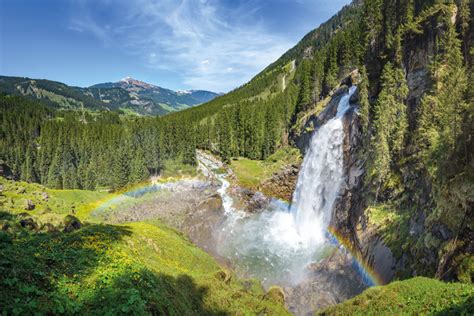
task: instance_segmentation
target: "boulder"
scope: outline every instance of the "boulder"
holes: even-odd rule
[[[41,196],[44,201],[46,201],[50,198],[49,197],[48,193],[44,192],[43,193],[42,191]]]
[[[278,286],[271,286],[264,296],[264,298],[275,303],[283,305],[285,304],[285,294],[282,288]]]
[[[35,209],[35,205],[32,200],[28,199],[27,199],[25,203],[25,208],[23,209],[28,210],[33,210]]]
[[[38,229],[38,225],[34,220],[33,218],[29,217],[21,219],[19,223],[20,223],[21,227],[26,228],[32,230],[36,230]]]
[[[285,166],[279,171],[273,174],[269,179],[265,180],[262,184],[262,191],[266,194],[287,201],[291,201],[293,193],[296,187],[300,166],[299,162],[298,164],[290,164]]]
[[[230,283],[230,282],[232,278],[232,274],[227,270],[219,270],[219,271],[215,273],[215,277],[220,280],[226,283],[226,284]]]
[[[11,169],[7,164],[2,161],[0,161],[0,176],[5,178],[8,179],[13,180],[14,178],[14,177],[13,173]]]
[[[66,232],[71,232],[80,229],[82,226],[82,224],[78,218],[72,215],[68,215],[64,218],[63,222],[64,226],[65,226],[63,231]]]

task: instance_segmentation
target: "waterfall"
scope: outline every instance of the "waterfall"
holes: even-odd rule
[[[297,183],[296,189],[293,196],[292,207],[292,212],[295,217],[295,224],[302,241],[313,247],[325,241],[325,234],[330,221],[334,202],[338,195],[341,185],[344,180],[343,157],[343,143],[344,139],[343,120],[343,116],[349,107],[349,101],[350,97],[355,91],[357,87],[353,86],[349,89],[349,94],[343,96],[338,105],[336,116],[325,124],[316,132],[312,136],[308,150],[304,159]]]
[[[351,87],[348,94],[344,95],[339,102],[336,115],[313,134],[298,179],[291,206],[274,199],[262,213],[248,215],[232,207],[232,201],[227,192],[228,182],[222,178],[222,186],[219,192],[223,199],[227,219],[219,229],[217,241],[217,250],[220,255],[229,259],[237,272],[244,275],[261,279],[265,285],[278,284],[296,284],[304,279],[307,265],[324,258],[329,247],[334,247],[327,239],[327,230],[334,204],[344,180],[343,155],[344,132],[343,127],[343,116],[349,107],[350,96],[355,92],[356,87]]]

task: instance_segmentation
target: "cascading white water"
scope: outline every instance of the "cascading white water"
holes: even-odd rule
[[[219,192],[222,197],[228,219],[224,224],[218,238],[217,250],[221,256],[226,257],[234,264],[237,271],[248,276],[260,278],[266,284],[294,284],[299,282],[303,276],[307,265],[322,258],[327,247],[332,247],[325,238],[334,203],[344,180],[343,161],[343,148],[344,134],[342,117],[349,107],[350,96],[355,92],[356,87],[349,88],[349,93],[343,96],[339,102],[336,116],[318,129],[313,135],[300,172],[291,208],[277,200],[272,201],[266,210],[258,214],[249,216],[243,216],[241,211],[233,210],[231,197],[227,193],[228,182],[222,178],[222,186]],[[233,215],[234,211],[239,215]]]
[[[354,86],[349,89],[349,94],[343,96],[339,102],[336,116],[325,124],[312,136],[309,148],[305,156],[293,197],[292,208],[295,218],[297,230],[302,241],[308,246],[312,247],[325,241],[325,234],[330,221],[334,202],[336,200],[341,185],[344,180],[343,159],[343,148],[344,134],[342,117],[349,107],[349,101],[350,97],[355,91],[357,87]]]

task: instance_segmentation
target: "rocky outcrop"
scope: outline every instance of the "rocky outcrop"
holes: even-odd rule
[[[291,201],[293,193],[296,187],[298,175],[300,169],[301,163],[296,164],[292,164],[284,166],[281,170],[273,174],[269,179],[265,180],[262,184],[262,190],[266,195],[276,197],[283,200],[287,201]]]
[[[362,145],[362,130],[357,110],[359,106],[359,94],[357,90],[349,100],[351,106],[344,115],[343,121],[345,138],[343,145],[344,168],[346,177],[338,198],[335,203],[331,221],[331,226],[349,242],[352,251],[361,259],[367,263],[387,282],[393,278],[396,265],[396,261],[389,248],[384,245],[382,240],[375,230],[369,230],[365,223],[366,200],[363,194],[364,190],[363,178],[365,173],[364,164],[359,151]],[[316,126],[316,129],[335,116],[340,99],[347,91],[347,86],[357,82],[355,77],[358,73],[354,71],[354,75],[349,76],[341,82],[342,88],[336,90],[327,106],[319,116],[310,118],[302,128],[301,135],[294,140],[298,147],[304,154],[314,130],[309,126]]]
[[[293,287],[285,287],[286,299],[286,303],[289,310],[296,315],[311,315],[316,311],[343,301],[361,293],[366,287],[363,283],[360,275],[354,267],[352,256],[342,249],[335,248],[331,254],[322,260],[310,266],[307,271],[303,282]]]
[[[215,247],[215,240],[214,235],[216,227],[220,227],[223,220],[224,220],[223,213],[223,207],[222,200],[219,194],[214,194],[207,197],[194,208],[185,214],[184,220],[180,228],[190,239],[195,244],[209,253],[217,257],[217,253]]]
[[[314,130],[316,130],[327,122],[335,116],[337,112],[337,108],[340,100],[348,91],[348,86],[343,86],[335,91],[331,99],[322,112],[318,115],[312,115],[304,122],[302,126],[296,128],[290,137],[295,146],[299,149],[302,154],[304,155],[306,151],[312,135]]]
[[[256,213],[263,210],[270,202],[270,197],[266,196],[261,192],[256,192],[247,188],[242,187],[238,186],[232,186],[231,190],[231,194],[236,198],[234,201],[239,209],[242,209],[249,213]]]

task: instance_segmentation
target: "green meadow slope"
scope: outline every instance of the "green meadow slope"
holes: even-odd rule
[[[7,314],[139,314],[192,315],[258,314],[283,315],[288,313],[278,300],[266,295],[259,283],[253,280],[239,280],[230,272],[221,268],[212,257],[189,242],[183,235],[159,223],[132,223],[125,225],[109,225],[87,222],[87,215],[93,207],[108,198],[106,193],[75,190],[48,190],[38,185],[10,181],[1,178],[2,193],[0,199],[0,251],[0,310]],[[35,204],[34,210],[24,211],[28,204]]]
[[[422,277],[417,277],[402,281],[397,281],[385,286],[379,286],[370,288],[361,294],[341,304],[330,307],[317,314],[323,315],[471,315],[474,311],[474,286],[470,284],[454,283],[446,283],[433,279]]]

